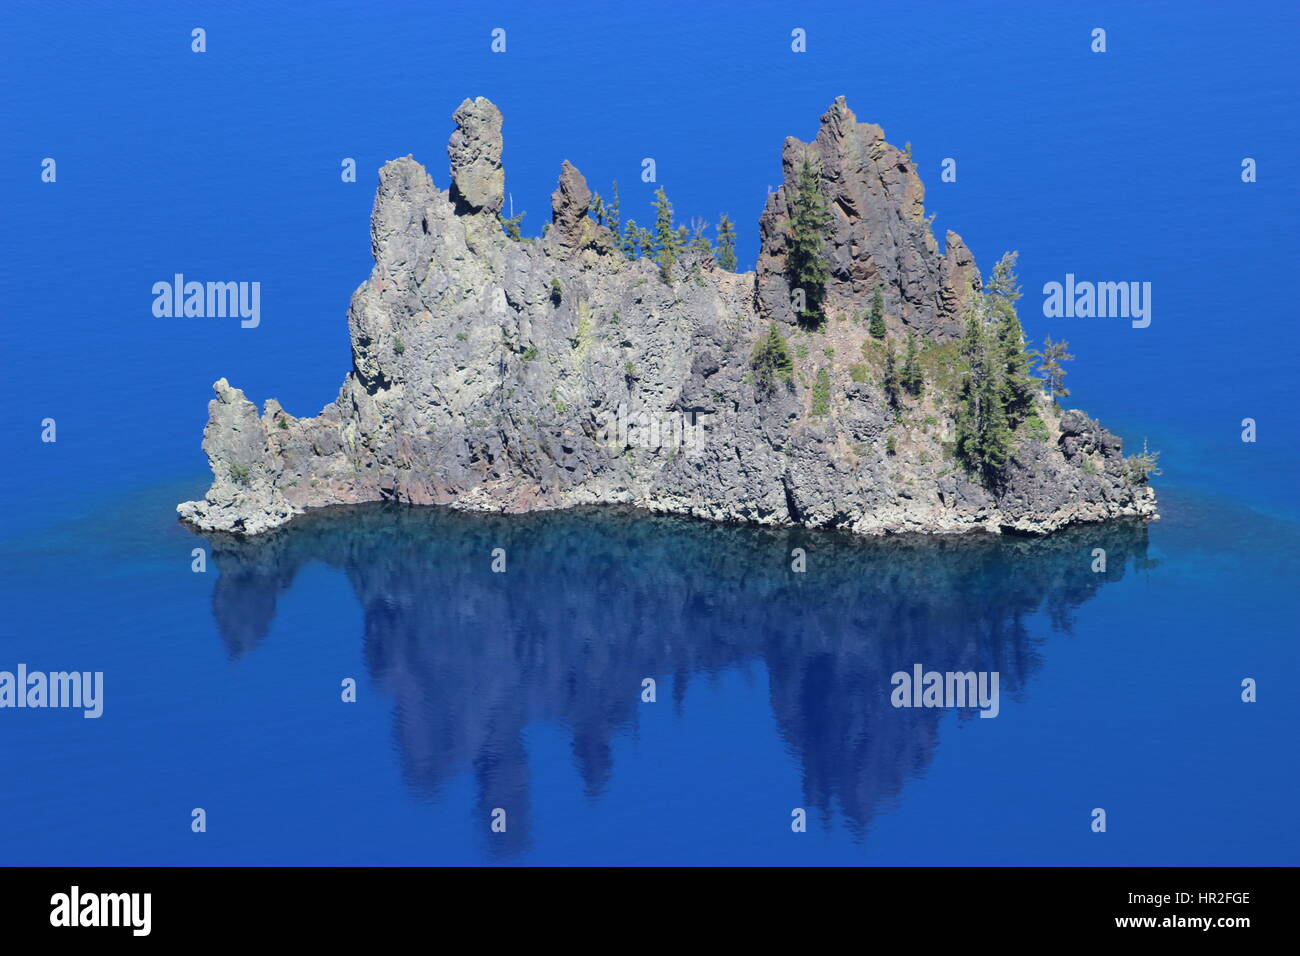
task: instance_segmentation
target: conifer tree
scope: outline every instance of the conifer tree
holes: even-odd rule
[[[1144,438],[1142,451],[1124,460],[1123,467],[1123,472],[1129,483],[1134,485],[1147,483],[1150,476],[1160,476],[1162,473],[1158,466],[1160,452],[1149,450],[1146,438]]]
[[[734,227],[728,215],[722,214],[717,227],[717,236],[718,248],[717,259],[719,266],[725,270],[735,272],[737,265],[737,260],[735,250],[735,238]]]
[[[902,385],[906,391],[915,397],[921,397],[924,387],[924,381],[920,365],[919,354],[916,337],[913,333],[908,335],[907,348],[901,376]]]
[[[1033,353],[1026,350],[1024,333],[1014,303],[1021,297],[1015,266],[1018,252],[1006,252],[994,267],[993,274],[986,286],[985,299],[994,318],[996,340],[1003,364],[1003,402],[1010,426],[1014,427],[1029,414],[1032,409],[1037,385],[1030,373]]]
[[[1037,384],[1029,372],[1034,357],[1041,358],[1039,369],[1048,395],[1065,395],[1061,362],[1072,357],[1065,353],[1065,343],[1052,343],[1050,337],[1041,356],[1026,349],[1025,337],[1014,305],[1021,296],[1015,269],[1017,254],[1009,251],[999,260],[981,295],[972,302],[962,346],[967,370],[960,388],[957,422],[957,454],[960,461],[987,484],[997,483],[1011,454],[1017,427],[1034,414]]]
[[[526,216],[526,212],[522,211],[518,215],[509,218],[499,217],[506,234],[512,239],[517,241],[522,239],[521,230],[521,221]]]
[[[1069,396],[1070,390],[1064,386],[1064,378],[1067,373],[1061,363],[1074,359],[1073,355],[1067,352],[1068,342],[1063,340],[1054,343],[1049,335],[1045,340],[1043,352],[1041,354],[1038,370],[1044,385],[1044,391],[1059,406],[1059,398]]]
[[[1003,357],[996,336],[987,326],[984,308],[977,306],[970,315],[963,341],[963,353],[968,369],[960,387],[956,435],[956,449],[959,460],[987,484],[997,480],[1010,454],[1013,435],[1008,423],[1005,406]]]
[[[643,256],[651,256],[655,247],[654,234],[650,229],[643,227],[637,227],[636,232],[636,240],[640,251],[639,254]]]
[[[673,225],[673,209],[662,186],[655,192],[655,198],[652,204],[656,211],[655,244],[654,258],[660,269],[661,278],[666,282],[671,282],[673,277],[673,268],[679,257],[683,242],[682,233]]]
[[[712,243],[705,233],[708,223],[701,219],[692,219],[693,234],[689,246],[701,262],[715,257]]]
[[[1038,386],[1031,374],[1033,353],[1026,350],[1024,334],[1014,309],[1008,307],[1001,311],[996,329],[997,343],[1003,365],[1003,401],[1010,421],[1016,425],[1031,413]]]
[[[616,179],[612,184],[612,198],[604,207],[605,224],[610,229],[621,248],[622,242],[620,215],[620,202],[618,182]]]
[[[874,291],[868,316],[869,322],[869,332],[874,338],[884,340],[886,333],[886,327],[883,319],[884,309],[883,296],[880,288],[878,285]]]
[[[625,230],[620,243],[620,247],[629,260],[634,260],[639,257],[640,251],[638,247],[640,231],[635,219],[628,219],[626,225]]]
[[[993,273],[986,286],[985,291],[1005,300],[1014,305],[1021,297],[1021,292],[1016,271],[1016,264],[1018,257],[1018,251],[1007,251],[993,268]]]
[[[792,221],[792,237],[787,262],[791,287],[804,290],[804,307],[798,318],[806,323],[815,325],[823,321],[822,306],[825,295],[825,284],[829,277],[829,267],[825,252],[825,239],[831,220],[820,186],[818,174],[809,161],[805,158],[800,170],[797,183]]]
[[[896,356],[893,342],[889,341],[886,347],[883,384],[887,400],[890,406],[895,408],[899,405],[903,382],[897,366]]]
[[[786,342],[779,332],[775,321],[771,321],[768,332],[757,343],[751,355],[751,366],[754,370],[755,382],[762,391],[771,391],[779,381],[788,381],[792,378],[794,366],[792,355]]]

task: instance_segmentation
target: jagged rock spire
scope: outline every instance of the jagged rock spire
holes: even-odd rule
[[[858,317],[878,286],[884,295],[887,321],[896,331],[912,331],[942,339],[955,337],[961,333],[959,306],[971,284],[965,270],[974,270],[973,260],[965,246],[948,261],[941,255],[924,214],[924,188],[908,154],[886,142],[881,126],[860,121],[840,96],[821,118],[818,133],[810,143],[787,137],[783,150],[784,184],[770,195],[760,221],[761,250],[758,262],[758,303],[763,313],[788,322],[795,321],[786,274],[798,177],[805,160],[813,164],[832,219],[825,247],[830,272],[825,303],[827,310]],[[949,279],[957,279],[964,288],[954,290]]]
[[[592,199],[592,195],[584,176],[566,159],[562,165],[560,178],[556,189],[551,196],[552,210],[552,236],[561,246],[576,248],[581,244],[583,228]]]
[[[495,214],[501,210],[504,202],[504,171],[502,165],[502,113],[489,99],[480,97],[473,100],[466,98],[452,115],[457,126],[448,143],[451,178],[450,194],[459,211],[471,213],[485,211]]]
[[[971,295],[982,288],[982,281],[972,253],[958,234],[948,229],[945,241],[944,271],[945,287],[943,291],[945,312],[954,315],[962,315]]]

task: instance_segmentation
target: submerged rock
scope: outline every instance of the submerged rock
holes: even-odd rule
[[[770,196],[759,223],[762,245],[756,273],[727,273],[706,255],[684,256],[667,283],[649,259],[627,260],[612,232],[589,217],[592,195],[582,174],[566,160],[552,202],[552,223],[543,238],[512,240],[499,225],[504,188],[500,111],[483,98],[460,104],[449,146],[451,185],[443,192],[410,156],[382,168],[371,221],[374,271],[353,295],[348,317],[354,362],[337,397],[314,418],[294,418],[271,399],[260,414],[240,390],[217,381],[203,442],[215,479],[204,500],[179,504],[180,518],[203,530],[257,535],[315,507],[389,499],[503,513],[609,502],[714,519],[841,528],[867,533],[984,530],[1044,533],[1074,522],[1156,514],[1154,492],[1125,472],[1120,441],[1083,414],[1040,401],[1036,430],[1020,435],[1000,482],[986,488],[950,460],[955,423],[954,385],[937,372],[922,396],[891,407],[881,383],[880,352],[861,317],[879,287],[892,341],[912,333],[933,349],[935,363],[962,333],[965,308],[981,282],[972,254],[953,232],[941,253],[923,211],[924,191],[910,158],[836,99],[812,144],[785,141],[785,183]],[[785,273],[795,184],[805,157],[815,166],[830,215],[824,332],[799,332]],[[793,341],[792,372],[769,385],[756,376],[750,356],[773,322]]]

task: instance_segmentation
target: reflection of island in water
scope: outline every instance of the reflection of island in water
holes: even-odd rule
[[[862,833],[876,809],[898,798],[906,779],[930,764],[943,709],[895,709],[889,704],[890,674],[919,662],[936,671],[1000,671],[1003,705],[1020,694],[1039,663],[1038,640],[1027,633],[1025,618],[1043,610],[1055,628],[1069,630],[1071,611],[1133,566],[1148,567],[1146,525],[1126,522],[1076,528],[1042,539],[988,537],[871,539],[830,532],[721,525],[605,508],[511,516],[467,514],[442,509],[371,505],[315,512],[276,532],[248,540],[217,536],[209,538],[218,569],[212,607],[222,639],[233,657],[250,652],[269,631],[277,600],[303,565],[320,560],[346,573],[364,609],[364,656],[372,679],[395,699],[396,733],[408,785],[433,794],[449,776],[472,770],[478,786],[478,820],[497,807],[508,808],[510,830],[488,844],[509,855],[529,841],[529,772],[522,732],[533,721],[556,721],[572,734],[574,756],[590,796],[600,794],[613,772],[611,738],[637,719],[642,679],[653,676],[681,707],[690,677],[758,659],[769,671],[771,700],[780,732],[803,765],[804,805],[829,813],[837,804],[852,830]],[[791,571],[793,548],[807,550],[807,573]],[[1092,572],[1093,548],[1106,549],[1107,571]],[[507,573],[490,570],[495,548],[506,550]]]

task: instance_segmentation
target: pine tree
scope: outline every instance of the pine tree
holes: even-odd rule
[[[1049,335],[1045,340],[1039,363],[1038,370],[1044,384],[1044,391],[1059,406],[1059,398],[1069,396],[1070,392],[1064,385],[1064,378],[1067,373],[1061,363],[1074,359],[1073,355],[1067,352],[1068,342],[1063,340],[1054,343]]]
[[[994,267],[992,275],[985,287],[985,291],[1007,301],[1013,305],[1021,297],[1021,293],[1016,272],[1016,265],[1018,257],[1018,252],[1010,251],[1005,253]]]
[[[714,257],[714,251],[712,243],[705,233],[708,223],[701,219],[692,219],[693,234],[690,243],[690,247],[696,254],[701,262]]]
[[[518,215],[510,218],[499,217],[506,234],[512,239],[517,241],[521,239],[521,221],[526,216],[526,212],[521,211]]]
[[[831,222],[825,199],[821,192],[818,175],[809,161],[805,159],[800,170],[797,184],[792,221],[792,237],[787,262],[791,287],[804,290],[804,307],[799,316],[805,323],[818,324],[823,320],[822,309],[829,270],[824,247],[826,234]]]
[[[598,225],[604,225],[605,213],[605,203],[599,192],[594,192],[592,198],[589,208],[589,213]]]
[[[754,370],[755,382],[762,391],[771,391],[780,380],[788,381],[793,377],[794,362],[788,346],[778,329],[775,321],[771,321],[768,333],[759,340],[751,355],[751,366]]]
[[[717,257],[718,263],[723,270],[734,272],[737,266],[737,260],[735,250],[735,238],[734,227],[727,215],[722,214],[717,227],[718,252]]]
[[[1038,387],[1031,373],[1033,353],[1026,350],[1024,334],[1014,308],[1005,304],[998,310],[999,316],[996,331],[997,343],[1003,365],[1003,402],[1013,427],[1031,413]]]
[[[909,333],[906,353],[901,376],[902,385],[906,391],[915,397],[919,397],[923,394],[924,382],[919,357],[919,352],[915,335]]]
[[[604,206],[604,213],[606,224],[613,234],[620,247],[622,246],[622,238],[620,216],[620,202],[618,180],[612,182],[612,199]]]
[[[655,247],[654,234],[650,229],[643,227],[636,227],[636,241],[640,251],[640,256],[651,256]]]
[[[1124,474],[1130,484],[1138,485],[1147,483],[1150,476],[1159,476],[1163,473],[1158,466],[1160,452],[1149,450],[1147,441],[1144,437],[1143,450],[1124,460],[1123,466]]]
[[[870,333],[874,338],[884,340],[886,333],[886,328],[883,318],[884,311],[883,294],[878,285],[874,291],[868,316]]]
[[[995,266],[992,276],[986,286],[985,301],[994,318],[996,339],[1003,366],[1003,402],[1009,424],[1013,428],[1031,412],[1037,387],[1030,371],[1034,354],[1026,349],[1025,337],[1014,303],[1021,297],[1015,266],[1018,252],[1007,252]]]
[[[887,400],[891,407],[897,408],[900,402],[903,381],[898,369],[893,341],[889,341],[886,347],[883,384]]]
[[[986,485],[999,481],[1012,451],[1017,427],[1034,414],[1036,384],[1029,371],[1036,354],[1027,350],[1023,330],[1014,305],[1021,296],[1015,269],[1017,254],[1009,251],[999,260],[981,295],[973,301],[963,342],[963,355],[968,369],[960,387],[957,423],[957,456],[969,470],[979,475]],[[1064,343],[1055,345],[1049,341],[1039,369],[1048,381],[1047,391],[1062,387],[1060,361],[1065,358]]]
[[[620,243],[620,247],[629,260],[634,260],[638,258],[640,253],[638,246],[639,229],[634,219],[628,219],[626,225],[625,230]]]
[[[987,325],[983,308],[977,307],[969,317],[963,343],[963,353],[968,369],[960,387],[956,434],[956,449],[959,460],[986,484],[996,482],[1010,454],[1013,434],[1008,422],[1005,405],[1005,377],[1003,357],[996,335]]]
[[[682,234],[673,226],[673,208],[661,186],[655,193],[655,198],[652,204],[656,210],[655,245],[654,258],[660,269],[661,278],[666,282],[672,282],[674,266],[680,256],[682,245]]]
[[[982,471],[980,449],[981,415],[979,380],[982,357],[982,334],[977,311],[973,309],[968,317],[965,331],[961,343],[961,353],[966,365],[965,373],[960,384],[955,437],[957,457],[971,471]]]
[[[991,484],[1000,477],[1011,451],[1014,436],[1009,425],[996,371],[985,377],[981,384],[981,405],[984,411],[980,444],[980,453],[986,480]]]

